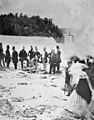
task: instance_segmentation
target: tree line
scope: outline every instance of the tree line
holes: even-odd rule
[[[41,17],[37,15],[35,17],[35,15],[31,17],[26,16],[28,15],[22,15],[24,14],[20,13],[19,16],[17,12],[15,15],[12,13],[8,13],[10,14],[1,14],[0,17],[0,34],[3,35],[12,35],[27,36],[45,36],[49,37],[60,38],[62,37],[62,33],[60,29],[59,30],[58,26],[53,23],[52,19],[45,18],[41,18]]]

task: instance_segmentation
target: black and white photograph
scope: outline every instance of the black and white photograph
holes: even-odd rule
[[[0,120],[94,120],[94,0],[0,0]]]

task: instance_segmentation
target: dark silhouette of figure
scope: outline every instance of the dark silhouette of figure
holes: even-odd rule
[[[23,70],[23,63],[26,59],[27,63],[27,66],[29,66],[29,60],[27,58],[27,52],[25,51],[25,47],[23,47],[19,54],[20,59],[21,63],[21,67]]]
[[[1,42],[0,45],[0,67],[5,67],[5,63],[4,58],[5,56],[3,52],[3,47]],[[3,60],[3,64],[2,66],[2,62]]]
[[[56,46],[57,51],[56,56],[56,63],[57,71],[60,71],[60,69],[61,57],[60,58],[61,52],[59,46]]]
[[[12,51],[13,49],[12,55],[12,59],[14,66],[15,69],[17,69],[18,57],[18,53],[15,49],[15,46],[13,46]]]
[[[32,46],[30,46],[30,51],[29,49],[28,55],[30,58],[30,60],[34,58],[34,51]]]
[[[5,61],[7,65],[7,67],[8,69],[11,61],[11,57],[9,49],[10,49],[9,45],[7,45],[7,48],[5,52]]]

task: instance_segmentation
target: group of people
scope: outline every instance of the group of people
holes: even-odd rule
[[[10,62],[12,61],[14,65],[14,68],[17,69],[17,65],[19,60],[21,63],[21,67],[23,70],[24,66],[24,61],[28,62],[27,63],[27,67],[34,67],[35,69],[36,70],[37,70],[38,64],[38,63],[42,63],[43,65],[43,71],[47,72],[47,61],[50,65],[49,72],[49,74],[54,73],[55,75],[56,69],[57,67],[57,72],[60,71],[61,56],[61,52],[59,47],[57,44],[56,48],[57,52],[55,54],[55,50],[53,49],[52,48],[50,53],[47,52],[46,47],[44,47],[42,53],[39,52],[37,47],[36,45],[34,50],[32,45],[31,47],[30,45],[30,49],[28,53],[26,51],[24,45],[21,51],[20,49],[20,51],[18,54],[18,50],[17,52],[15,46],[12,47],[12,56],[10,53],[10,46],[8,45],[6,46],[6,50],[4,55],[3,46],[1,42],[0,45],[0,65],[1,67],[6,66],[8,69],[10,66]],[[3,66],[2,64],[3,61]]]
[[[14,68],[17,69],[18,57],[18,53],[15,49],[15,46],[12,47],[13,53],[12,51],[12,55],[11,57],[10,51],[10,47],[11,46],[7,45],[6,50],[4,55],[3,46],[1,42],[0,44],[0,67],[5,67],[5,65],[8,69],[9,68],[11,60],[12,60],[13,64],[14,64]],[[3,65],[2,63],[3,61]]]

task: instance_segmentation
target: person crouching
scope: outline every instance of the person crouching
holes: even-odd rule
[[[52,49],[50,55],[50,61],[49,59],[50,67],[49,74],[53,73],[52,72],[52,69],[54,74],[55,74],[56,62],[56,56],[55,51],[56,50]]]

